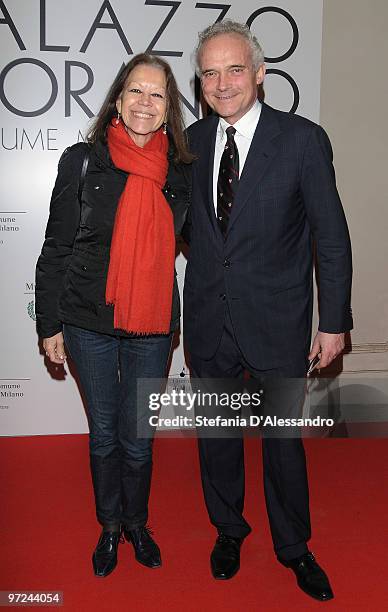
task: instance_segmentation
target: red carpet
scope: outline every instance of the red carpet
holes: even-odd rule
[[[386,513],[388,504],[388,445],[386,440],[307,440],[306,445],[309,465],[313,538],[310,544],[320,563],[328,571],[336,598],[328,603],[315,602],[296,588],[293,574],[278,564],[273,554],[262,494],[260,447],[256,440],[248,440],[246,456],[247,482],[246,515],[254,531],[243,545],[240,573],[229,582],[217,582],[212,579],[209,568],[209,554],[214,541],[214,530],[208,523],[201,492],[195,440],[158,439],[155,444],[155,462],[150,521],[162,550],[163,568],[151,570],[136,564],[130,544],[120,545],[118,568],[106,579],[96,579],[92,574],[91,555],[100,532],[95,520],[89,471],[86,435],[1,439],[1,551],[0,590],[61,590],[64,594],[64,610],[202,612],[311,610],[315,609],[381,611],[388,609],[388,566]]]

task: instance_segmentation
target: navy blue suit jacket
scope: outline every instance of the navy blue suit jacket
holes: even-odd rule
[[[216,220],[213,201],[213,160],[218,117],[211,116],[195,123],[188,128],[190,148],[197,157],[193,164],[193,186],[190,216],[190,247],[184,287],[184,335],[188,351],[208,360],[215,354],[222,333],[225,309],[229,307],[237,342],[246,360],[255,368],[265,370],[282,366],[301,356],[307,357],[311,340],[313,289],[313,250],[315,244],[319,273],[319,329],[325,332],[338,333],[352,329],[350,302],[352,267],[349,234],[342,206],[337,192],[329,139],[321,127],[302,117],[275,110],[264,104],[234,199],[226,237],[222,236]]]

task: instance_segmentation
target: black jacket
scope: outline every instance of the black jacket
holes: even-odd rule
[[[37,263],[35,288],[37,328],[40,337],[51,337],[62,330],[62,323],[69,323],[89,330],[126,336],[125,332],[113,330],[113,307],[105,305],[105,291],[109,261],[109,254],[116,209],[128,175],[125,171],[116,168],[110,158],[107,146],[99,142],[90,147],[88,168],[82,193],[82,207],[78,199],[78,189],[82,163],[90,145],[79,143],[67,149],[61,157],[58,167],[58,174],[52,195],[48,222],[42,251]],[[173,162],[173,151],[170,146],[168,176],[163,192],[173,212],[175,233],[179,234],[185,220],[190,198],[190,166]],[[175,277],[170,331],[178,327],[180,314],[179,293]]]

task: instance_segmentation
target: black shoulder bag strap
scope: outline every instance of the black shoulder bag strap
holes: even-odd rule
[[[79,179],[78,192],[78,200],[81,206],[82,202],[82,194],[84,186],[89,160],[90,152],[89,146],[88,145],[82,164],[81,171]]]

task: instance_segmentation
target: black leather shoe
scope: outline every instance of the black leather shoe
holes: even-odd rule
[[[162,565],[161,558],[160,549],[151,536],[152,532],[149,527],[146,526],[131,530],[124,528],[123,532],[127,541],[132,543],[135,553],[135,557],[138,562],[150,568],[157,568]]]
[[[103,531],[101,535],[96,548],[93,554],[92,560],[95,576],[104,577],[111,573],[115,568],[117,564],[117,550],[121,535],[120,532]]]
[[[315,560],[314,556],[310,551],[301,556],[288,561],[278,559],[284,566],[292,569],[296,576],[298,585],[305,593],[318,600],[325,601],[332,599],[334,596],[327,576]]]
[[[229,536],[221,532],[218,537],[210,557],[211,565],[211,570],[214,578],[220,580],[226,580],[232,578],[238,571],[240,567],[240,550],[243,539]]]

